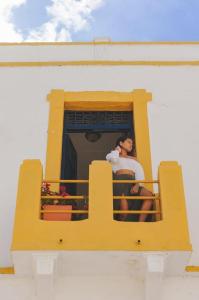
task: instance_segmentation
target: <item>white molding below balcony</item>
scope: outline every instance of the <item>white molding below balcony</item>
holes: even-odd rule
[[[118,275],[123,276],[131,276],[145,280],[147,270],[153,270],[160,268],[161,264],[158,257],[163,255],[164,259],[164,273],[165,277],[182,275],[186,274],[185,268],[189,263],[191,251],[135,251],[95,251],[77,250],[73,251],[69,250],[55,251],[18,251],[12,251],[13,264],[16,276],[27,276],[32,277],[35,273],[35,266],[33,269],[33,262],[38,259],[37,266],[37,273],[41,276],[43,271],[46,275],[53,273],[55,277],[60,276],[116,276]],[[48,255],[45,257],[42,255]],[[148,269],[146,267],[148,264]]]
[[[147,254],[146,257],[146,263],[145,284],[145,300],[161,300],[162,290],[164,271],[165,273],[165,261],[166,263],[167,254]]]
[[[57,265],[58,253],[52,253],[46,252],[48,253],[37,252],[39,253],[32,253],[32,267],[33,275],[35,283],[35,294],[33,299],[42,300],[54,300],[55,295],[54,290],[54,284],[55,278],[57,274]]]

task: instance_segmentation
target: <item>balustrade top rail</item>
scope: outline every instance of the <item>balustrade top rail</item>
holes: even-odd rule
[[[46,183],[89,183],[89,180],[72,180],[74,179],[70,180],[66,180],[54,179],[47,180],[49,179],[46,179],[41,182]]]

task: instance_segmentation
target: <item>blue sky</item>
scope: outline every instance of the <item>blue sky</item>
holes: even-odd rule
[[[199,40],[199,0],[179,0],[163,0],[153,1],[140,0],[136,1],[130,0],[107,0],[105,5],[100,9],[93,12],[94,21],[89,32],[85,31],[74,35],[74,39],[91,39],[95,36],[110,36],[114,41],[121,40],[151,41],[172,40]],[[160,4],[156,5],[157,1]]]
[[[30,0],[32,1],[27,1],[27,5],[23,5],[16,9],[14,11],[12,19],[14,23],[19,28],[26,34],[30,30],[41,25],[49,19],[49,18],[46,12],[46,6],[50,4],[50,0]]]
[[[115,41],[199,41],[199,0],[94,0],[0,0],[0,42],[42,41],[89,41],[99,37],[108,37]]]

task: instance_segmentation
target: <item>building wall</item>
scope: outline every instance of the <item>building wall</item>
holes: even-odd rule
[[[151,140],[153,175],[156,179],[159,162],[165,160],[176,160],[182,165],[183,169],[189,226],[194,251],[189,265],[199,265],[199,238],[197,230],[198,211],[199,207],[197,186],[198,182],[197,173],[199,145],[198,127],[199,123],[198,114],[199,80],[199,66],[192,63],[199,59],[199,45],[145,45],[139,44],[117,45],[86,45],[34,46],[29,45],[23,46],[0,46],[0,83],[1,161],[0,176],[1,180],[0,223],[1,232],[0,237],[0,266],[8,266],[12,264],[9,251],[14,217],[18,174],[20,164],[24,159],[39,158],[45,165],[49,105],[46,98],[51,89],[63,89],[67,91],[85,91],[96,90],[129,91],[136,89],[143,88],[152,93],[153,101],[148,104],[149,127]],[[57,61],[76,61],[89,60],[102,60],[101,65],[87,65],[82,63],[78,65],[42,66],[14,66],[10,64],[3,66],[1,62],[32,61],[38,62]],[[184,65],[162,65],[165,61],[169,62],[184,60]],[[121,61],[146,62],[141,65],[122,65]],[[102,61],[120,61],[117,65],[111,65]],[[152,63],[155,61],[162,61],[163,63]],[[150,61],[151,65],[147,65],[146,61]]]
[[[107,277],[64,277],[61,279],[57,279],[55,283],[55,300],[63,300],[67,298],[73,300],[93,300],[110,299],[119,300],[123,299],[128,300],[142,300],[144,296],[144,282],[127,277],[117,276],[113,278]],[[166,300],[171,297],[174,299],[188,300],[197,300],[199,297],[198,282],[198,278],[194,277],[172,277],[164,280],[163,289],[157,299]],[[34,279],[16,278],[11,275],[0,279],[0,283],[1,295],[6,295],[6,300],[15,300],[36,299],[35,292]]]

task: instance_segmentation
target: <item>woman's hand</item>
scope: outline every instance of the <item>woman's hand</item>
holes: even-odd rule
[[[138,183],[136,184],[131,187],[130,193],[133,194],[137,194],[139,189],[139,184]]]

